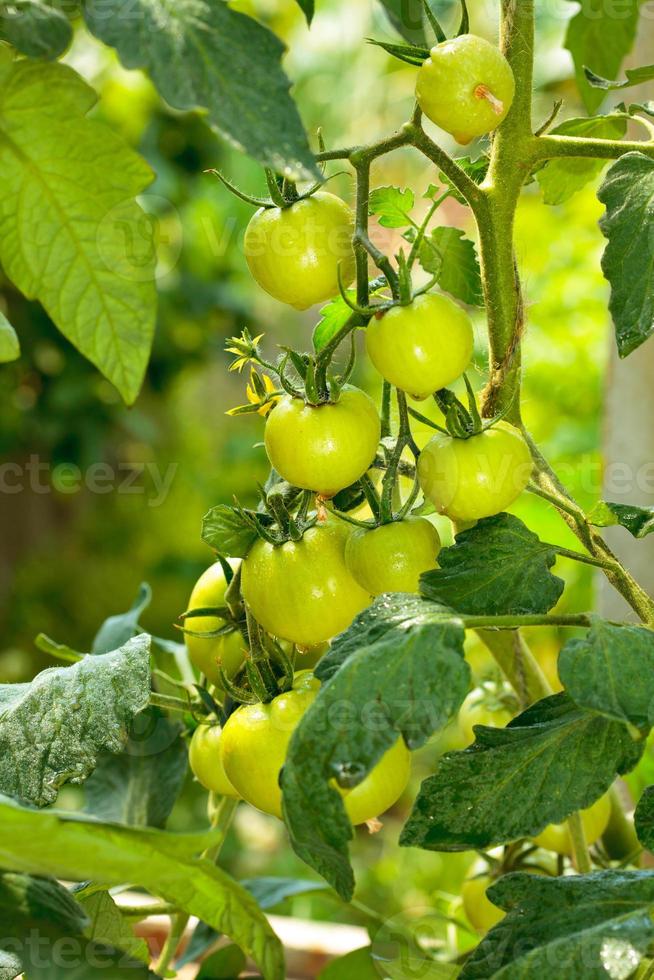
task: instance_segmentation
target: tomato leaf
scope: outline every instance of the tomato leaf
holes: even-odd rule
[[[329,342],[347,323],[354,313],[341,296],[337,296],[320,309],[321,318],[313,332],[313,340],[314,350],[319,353]],[[356,290],[348,290],[347,295],[352,301],[356,301]]]
[[[133,718],[147,706],[150,692],[149,652],[151,639],[142,633],[116,651],[95,657],[89,656],[70,666],[47,669],[36,676],[31,683],[0,685],[0,792],[42,807],[55,801],[59,787],[66,782],[82,783],[93,770],[102,751],[120,752],[127,743],[129,726]]]
[[[646,731],[654,722],[654,632],[647,628],[638,626],[616,626],[597,618],[585,637],[569,640],[559,654],[558,666],[559,676],[566,690],[578,705],[598,712],[611,719],[628,723]]]
[[[456,535],[454,545],[441,551],[438,558],[439,567],[421,575],[420,590],[424,596],[462,613],[472,614],[514,615],[545,613],[555,605],[563,591],[564,581],[549,572],[557,557],[554,546],[544,543],[515,516],[503,512],[493,517],[482,519],[475,526]]]
[[[202,522],[202,538],[211,547],[224,556],[244,558],[247,554],[257,537],[257,532],[243,515],[243,511],[239,508],[231,507],[227,505],[217,505],[206,514]],[[266,523],[270,523],[271,519],[265,514],[256,513],[256,518]]]
[[[319,976],[319,980],[379,980],[380,973],[373,960],[371,947],[367,946],[355,950],[331,960]]]
[[[489,889],[488,895],[493,903],[508,911],[506,917],[488,933],[467,960],[459,976],[461,980],[536,980],[555,975],[558,980],[631,976],[654,938],[654,871],[605,870],[585,875],[550,877],[524,873],[514,873],[504,876]]]
[[[460,157],[455,160],[456,164],[473,180],[478,184],[482,183],[488,171],[490,160],[488,156],[483,155],[473,160],[471,157]],[[456,187],[443,172],[439,172],[439,180],[450,190],[450,195],[462,204],[467,205],[466,200]]]
[[[424,781],[400,840],[401,845],[443,851],[456,851],[489,847],[536,835],[549,823],[560,823],[574,811],[588,807],[610,787],[617,775],[627,772],[636,765],[643,751],[644,743],[635,743],[626,727],[576,705],[567,694],[561,693],[537,702],[502,729],[477,726],[475,743],[465,751],[446,754],[440,761],[436,774]]]
[[[602,172],[607,161],[579,158],[566,158],[551,161],[536,174],[546,204],[557,205],[566,201]],[[620,139],[626,134],[627,120],[624,116],[607,115],[589,118],[577,118],[568,120],[552,130],[552,134],[570,136],[609,139]]]
[[[586,108],[589,113],[595,112],[603,100],[605,93],[589,84],[585,74],[585,66],[590,66],[594,72],[613,78],[620,70],[623,60],[634,44],[639,17],[640,0],[624,0],[620,7],[620,15],[616,16],[613,7],[602,0],[573,0],[580,3],[581,8],[569,22],[564,45],[570,52],[574,61],[576,78]]]
[[[614,321],[620,357],[625,357],[643,343],[654,332],[654,237],[652,233],[651,202],[654,195],[654,161],[636,151],[625,155],[611,166],[598,193],[599,200],[606,206],[606,213],[600,222],[601,229],[608,242],[602,260],[602,270],[611,287],[610,310]]]
[[[86,936],[96,943],[124,951],[135,960],[148,964],[150,960],[150,952],[145,940],[135,936],[131,927],[109,893],[103,889],[87,896],[82,896],[77,900],[90,919],[90,925],[85,931]]]
[[[637,68],[625,70],[625,80],[612,81],[596,74],[587,67],[584,68],[584,74],[589,84],[593,87],[602,89],[605,91],[610,91],[622,89],[645,83],[654,79],[654,65],[648,65]]]
[[[314,179],[320,176],[296,107],[289,93],[290,84],[280,65],[285,46],[272,32],[252,18],[230,8],[227,3],[207,0],[177,0],[172,6],[165,0],[133,0],[127,17],[123,0],[86,0],[84,14],[89,30],[105,43],[116,48],[125,68],[143,68],[150,76],[163,98],[176,109],[190,110],[202,107],[208,110],[210,124],[225,138],[263,165],[294,179]]]
[[[84,785],[87,812],[103,820],[134,826],[163,827],[180,793],[188,768],[186,745],[181,737],[183,726],[170,720],[158,708],[150,707],[133,718],[125,750],[118,754],[104,753],[100,756],[96,768]]]
[[[410,43],[424,46],[428,44],[425,32],[422,0],[379,0],[390,22],[397,31]]]
[[[318,672],[321,679],[331,674],[293,734],[281,778],[284,812],[294,850],[302,859],[321,874],[345,900],[352,896],[354,881],[346,847],[353,833],[340,796],[329,782],[356,773],[357,781],[362,780],[401,735],[412,749],[424,743],[433,732],[442,729],[455,714],[469,689],[470,671],[463,657],[463,630],[460,624],[447,621],[448,611],[414,597],[399,594],[379,598],[338,640]],[[340,668],[333,674],[334,662],[340,658]],[[400,611],[403,602],[406,608],[402,619]],[[347,704],[348,711],[338,710]]]
[[[47,3],[36,0],[13,0],[13,2],[0,4],[0,38],[12,44],[17,50],[31,58],[55,59],[64,53],[72,39],[73,33],[71,25],[64,13]]]
[[[16,360],[20,355],[20,346],[19,341],[14,329],[4,315],[0,311],[0,363],[7,363]]]
[[[139,619],[144,610],[150,605],[152,594],[149,584],[144,582],[140,585],[138,594],[132,606],[127,612],[109,617],[101,626],[93,640],[91,652],[95,654],[107,653],[120,647],[139,631]]]
[[[369,199],[369,214],[378,216],[380,225],[387,228],[396,228],[405,227],[410,224],[409,214],[414,207],[415,199],[413,191],[409,188],[403,190],[394,186],[385,186],[374,189],[371,193]]]
[[[153,229],[134,199],[153,177],[149,168],[118,136],[86,115],[97,100],[91,88],[66,65],[24,61],[12,62],[8,49],[0,49],[0,168],[5,186],[0,211],[0,259],[7,275],[28,299],[38,299],[61,332],[115,385],[127,403],[134,402],[141,385],[152,342],[156,306]]]
[[[649,786],[644,791],[638,803],[634,816],[634,821],[636,833],[639,841],[647,850],[654,851],[654,786]]]
[[[295,0],[304,14],[308,25],[310,26],[315,12],[315,5],[314,0]]]
[[[604,527],[620,525],[628,530],[635,538],[640,539],[645,537],[654,531],[654,508],[600,501],[587,516],[588,522],[594,526]]]
[[[462,230],[452,227],[444,226],[433,229],[423,240],[419,248],[418,259],[423,269],[433,275],[441,288],[468,305],[477,306],[484,306],[480,267],[474,242],[466,238]]]
[[[0,866],[11,871],[29,871],[71,881],[89,880],[111,886],[132,882],[204,921],[227,935],[255,960],[266,980],[285,980],[282,946],[260,909],[248,892],[213,863],[194,855],[216,843],[216,831],[200,834],[173,834],[158,830],[122,827],[103,823],[80,816],[25,808],[8,799],[0,798]]]

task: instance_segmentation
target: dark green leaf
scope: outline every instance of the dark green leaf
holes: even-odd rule
[[[538,702],[517,717],[504,729],[476,726],[476,741],[468,750],[443,755],[435,775],[424,781],[410,817],[403,831],[400,844],[434,850],[453,851],[483,848],[537,835],[548,824],[561,822],[576,810],[587,808],[609,788],[618,774],[626,773],[635,766],[643,752],[643,743],[635,743],[624,726],[575,705],[563,692]]]
[[[409,214],[414,207],[415,199],[413,191],[408,187],[403,190],[394,186],[385,186],[374,189],[371,193],[369,200],[369,214],[378,216],[380,225],[387,228],[394,228],[405,227],[410,224]]]
[[[427,39],[425,33],[423,7],[422,0],[380,0],[389,20],[395,29],[411,44],[423,46],[427,46]]]
[[[241,976],[247,961],[245,956],[238,946],[230,945],[218,950],[202,962],[199,970],[195,976],[195,980],[234,980]]]
[[[319,975],[318,980],[379,980],[380,974],[373,962],[371,946],[358,949],[332,960]]]
[[[315,12],[315,5],[314,0],[297,0],[297,2],[305,16],[308,24],[310,26]]]
[[[415,67],[420,67],[429,53],[428,49],[421,49],[415,46],[392,44],[387,42],[374,39],[368,39],[369,43],[381,48],[396,58]]]
[[[608,91],[622,89],[645,83],[654,79],[654,65],[648,65],[637,68],[625,70],[625,79],[618,81],[612,81],[596,74],[587,67],[584,68],[584,73],[587,80],[592,87],[598,88]]]
[[[606,213],[599,224],[608,242],[602,260],[603,273],[611,285],[610,309],[615,326],[619,355],[625,357],[643,343],[654,330],[654,241],[651,206],[654,195],[654,161],[637,152],[625,155],[611,166],[598,193],[599,200],[606,206]]]
[[[96,654],[103,654],[117,649],[129,640],[138,630],[139,619],[144,610],[149,606],[152,596],[150,586],[146,583],[141,583],[137,596],[132,606],[127,612],[109,617],[102,625],[94,638],[91,653]]]
[[[88,915],[65,888],[52,878],[36,877],[21,873],[3,872],[0,875],[0,921],[3,927],[11,929],[39,927],[56,935],[66,931],[70,934],[81,935],[89,923]]]
[[[441,551],[438,558],[440,568],[423,573],[420,588],[423,595],[459,612],[474,615],[513,615],[545,613],[556,604],[564,588],[564,582],[549,571],[556,560],[555,547],[544,543],[515,516],[504,513],[480,520],[473,528],[457,533],[454,545]]]
[[[348,322],[353,315],[353,311],[340,295],[328,302],[320,311],[321,318],[313,331],[313,344],[316,352],[322,350],[329,342]],[[352,302],[356,301],[356,290],[348,290],[347,295]]]
[[[170,720],[157,708],[150,707],[135,717],[130,727],[129,738],[125,749],[120,755],[105,753],[99,758],[97,767],[85,784],[86,812],[105,821],[135,826],[163,827],[178,797],[188,768],[186,746],[181,736],[182,726]]]
[[[638,803],[634,816],[635,829],[639,841],[647,850],[654,851],[654,786],[649,786],[644,791]]]
[[[419,261],[424,270],[435,276],[438,284],[441,288],[469,305],[482,307],[484,303],[480,268],[474,243],[466,238],[462,230],[448,226],[434,228],[424,239],[419,248]]]
[[[353,833],[339,793],[329,784],[332,778],[349,787],[361,781],[401,735],[412,749],[422,744],[434,732],[442,729],[456,713],[469,687],[470,670],[463,657],[463,630],[459,624],[446,621],[439,607],[422,603],[423,618],[413,616],[412,596],[380,597],[374,604],[380,621],[386,610],[395,624],[398,599],[406,602],[405,620],[366,645],[358,638],[372,630],[358,619],[343,636],[342,644],[351,633],[351,644],[357,646],[323,687],[293,734],[281,778],[284,812],[293,847],[304,861],[323,875],[344,899],[351,897],[354,884],[346,846]]]
[[[640,729],[648,729],[654,721],[654,631],[638,626],[616,626],[597,618],[585,637],[569,640],[559,654],[558,668],[561,681],[569,694],[578,705],[598,712],[614,720],[629,723]]]
[[[620,12],[617,17],[614,8],[603,0],[573,0],[582,7],[569,22],[565,41],[565,45],[572,54],[577,82],[588,113],[596,112],[604,97],[603,92],[590,86],[585,75],[585,66],[591,66],[593,71],[609,78],[614,77],[619,73],[624,58],[632,48],[635,39],[639,16],[640,0],[625,0],[620,6]]]
[[[150,692],[149,637],[142,633],[114,652],[96,656],[88,656],[71,666],[52,668],[42,672],[30,683],[0,685],[0,792],[41,807],[55,801],[59,787],[66,782],[82,783],[94,769],[101,751],[120,752],[127,743],[130,721],[147,706]]]
[[[563,203],[601,173],[607,161],[571,157],[551,161],[537,172],[537,178],[542,190],[545,203],[555,205]],[[568,120],[552,130],[552,134],[568,136],[609,139],[620,139],[626,134],[627,120],[624,116],[613,115],[588,118],[577,118]]]
[[[217,505],[208,512],[203,519],[202,526],[202,538],[209,546],[223,555],[231,557],[245,557],[257,537],[256,531],[248,522],[238,510],[227,505]],[[265,515],[257,514],[258,518],[265,521]]]
[[[0,311],[0,364],[10,362],[16,360],[20,355],[20,346],[19,341],[14,329],[4,315]]]
[[[39,0],[13,0],[13,2],[0,4],[0,37],[14,46],[17,50],[31,58],[39,58],[54,59],[60,56],[70,44],[73,35],[72,28],[66,16],[54,7]]]
[[[116,48],[125,67],[145,69],[164,99],[176,109],[189,110],[201,107],[208,109],[210,123],[228,140],[265,166],[294,179],[319,176],[297,109],[289,94],[289,82],[280,65],[285,46],[273,33],[253,19],[232,9],[222,0],[177,0],[172,6],[165,0],[133,0],[127,16],[123,0],[87,0],[84,10],[88,29],[105,43]]]
[[[594,526],[604,527],[619,525],[625,528],[637,539],[643,538],[654,531],[654,507],[643,507],[602,501],[595,506],[588,515],[588,522]]]
[[[508,911],[506,917],[490,931],[466,962],[459,976],[463,980],[541,980],[554,976],[558,980],[621,980],[633,974],[654,937],[654,872],[606,870],[590,874],[550,878],[533,874],[515,873],[501,878],[488,892],[491,901]]]

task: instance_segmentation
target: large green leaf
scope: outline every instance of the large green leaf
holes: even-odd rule
[[[141,583],[138,593],[131,607],[127,612],[114,615],[105,620],[94,637],[91,650],[92,654],[100,654],[109,652],[116,649],[128,641],[138,630],[140,617],[151,601],[152,595],[150,587],[147,583]]]
[[[616,77],[624,59],[631,49],[635,40],[639,16],[640,0],[622,0],[618,16],[613,5],[602,0],[573,0],[581,6],[569,23],[565,41],[565,45],[572,54],[577,82],[588,113],[596,112],[604,97],[604,93],[588,83],[584,70],[587,66],[595,73],[610,78]]]
[[[464,751],[447,754],[441,760],[435,774],[424,781],[410,817],[402,833],[401,844],[435,850],[454,851],[483,848],[538,834],[547,824],[561,822],[575,811],[589,806],[608,789],[616,777],[634,767],[642,754],[643,744],[634,742],[626,727],[575,705],[565,693],[539,701],[516,718],[504,730],[477,725],[475,744]]]
[[[67,65],[25,61],[13,62],[7,48],[0,50],[0,170],[3,176],[3,193],[0,198],[0,259],[7,275],[28,298],[39,300],[62,333],[116,386],[127,403],[132,403],[138,394],[148,360],[154,331],[155,307],[153,229],[134,199],[153,178],[149,167],[111,130],[86,116],[97,100],[94,91]]]
[[[607,161],[571,157],[551,161],[537,172],[537,178],[542,190],[545,203],[555,205],[563,203],[601,173]],[[627,120],[624,115],[608,115],[599,117],[569,119],[551,131],[554,135],[608,139],[620,139],[626,134]]]
[[[640,539],[645,537],[654,531],[654,508],[601,501],[595,505],[587,516],[588,522],[594,526],[604,527],[611,526],[621,526],[628,530],[635,538]]]
[[[419,249],[419,261],[424,270],[435,276],[438,284],[442,289],[469,305],[480,306],[484,304],[480,268],[474,243],[466,238],[462,230],[448,226],[436,227],[425,237]]]
[[[127,743],[130,721],[147,706],[150,692],[149,637],[143,633],[114,652],[94,657],[89,656],[70,666],[47,669],[36,676],[31,683],[0,685],[0,792],[40,806],[54,802],[60,785],[66,782],[82,782],[93,770],[102,751],[120,752]]]
[[[281,41],[265,27],[219,0],[133,0],[127,12],[123,0],[86,0],[85,16],[88,27],[103,42],[116,48],[123,64],[129,68],[141,68],[148,72],[164,99],[174,108],[186,110],[202,107],[208,110],[210,123],[226,138],[264,165],[295,179],[319,175],[297,109],[289,94],[289,82],[280,65],[284,47]]]
[[[16,360],[20,355],[20,346],[19,341],[14,329],[5,316],[0,311],[0,364],[10,362]]]
[[[560,679],[569,694],[578,705],[594,710],[611,719],[629,723],[643,730],[649,729],[654,721],[654,631],[638,626],[616,626],[597,618],[585,637],[569,640],[560,652],[558,666]]]
[[[654,938],[654,872],[607,870],[579,876],[550,878],[526,873],[514,873],[501,878],[488,892],[494,903],[507,910],[507,915],[482,941],[466,962],[459,976],[463,980],[541,980],[554,976],[558,980],[622,980],[633,975],[642,957]]]
[[[454,545],[441,551],[438,558],[440,568],[423,573],[419,587],[423,595],[461,613],[509,615],[545,613],[556,604],[564,588],[564,582],[549,571],[556,559],[556,550],[552,545],[544,543],[515,516],[504,513],[480,520],[475,526],[456,535]]]
[[[30,57],[52,59],[59,57],[70,44],[73,34],[71,24],[65,15],[55,7],[40,0],[12,0],[12,3],[0,3],[0,38],[10,43],[22,53]]]
[[[145,940],[136,936],[117,905],[107,891],[101,890],[93,894],[79,899],[79,904],[88,917],[89,923],[85,930],[87,937],[97,943],[123,950],[134,959],[147,964],[150,960],[149,950]]]
[[[631,152],[612,164],[597,195],[606,208],[606,213],[599,224],[608,241],[602,260],[603,273],[611,285],[610,309],[615,326],[619,355],[625,357],[644,342],[654,330],[654,242],[652,214],[652,200],[654,196],[654,161],[638,152]]]
[[[72,881],[91,880],[106,885],[118,885],[128,881],[143,887],[227,935],[258,963],[265,980],[283,980],[285,974],[280,943],[253,898],[210,860],[193,856],[214,842],[215,833],[184,835],[105,824],[86,818],[49,811],[31,810],[0,797],[0,867],[21,872],[51,876]]]
[[[374,641],[366,643],[370,628],[357,619],[341,640],[358,646],[326,683],[294,732],[281,776],[284,812],[293,847],[303,860],[318,871],[346,900],[352,896],[354,884],[346,847],[352,832],[340,795],[329,782],[334,779],[349,788],[359,783],[401,735],[411,748],[421,745],[435,731],[442,729],[457,711],[469,687],[470,671],[463,657],[463,630],[460,624],[445,620],[439,607],[424,602],[422,620],[412,615],[414,597],[400,595],[392,599],[396,605],[387,611],[394,625]],[[404,622],[396,626],[397,603],[403,599],[408,604]],[[389,604],[384,596],[375,602],[376,614],[381,622]]]

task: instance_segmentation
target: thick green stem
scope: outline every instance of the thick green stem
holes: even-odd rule
[[[522,709],[552,693],[550,686],[539,665],[518,629],[500,631],[496,630],[478,628],[477,633],[492,654],[502,672],[515,691]]]
[[[171,916],[171,927],[160,955],[155,967],[155,972],[160,975],[166,975],[170,966],[174,959],[183,936],[190,917],[187,913],[179,912]]]
[[[574,861],[577,871],[581,874],[585,874],[593,870],[580,812],[575,812],[567,819],[567,826],[571,841]]]

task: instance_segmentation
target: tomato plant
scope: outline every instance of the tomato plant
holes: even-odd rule
[[[225,772],[222,760],[222,729],[217,725],[200,724],[196,729],[192,737],[189,749],[189,763],[194,775],[205,788],[222,796],[239,797],[238,793],[229,780]]]
[[[441,544],[437,529],[425,518],[408,517],[401,521],[393,522],[370,529],[356,529],[348,537],[345,549],[345,559],[348,569],[359,584],[372,595],[379,595],[385,592],[414,592],[418,590],[420,574],[434,567]]]
[[[221,668],[229,676],[235,675],[243,663],[245,646],[242,635],[236,627],[220,636],[219,631],[228,627],[225,619],[219,616],[189,616],[186,621],[188,631],[185,635],[185,640],[191,662],[214,684],[221,685],[220,672]],[[223,606],[227,584],[224,571],[220,562],[216,562],[204,571],[196,583],[189,599],[188,612],[195,610]],[[219,635],[204,637],[196,634],[215,633]]]

